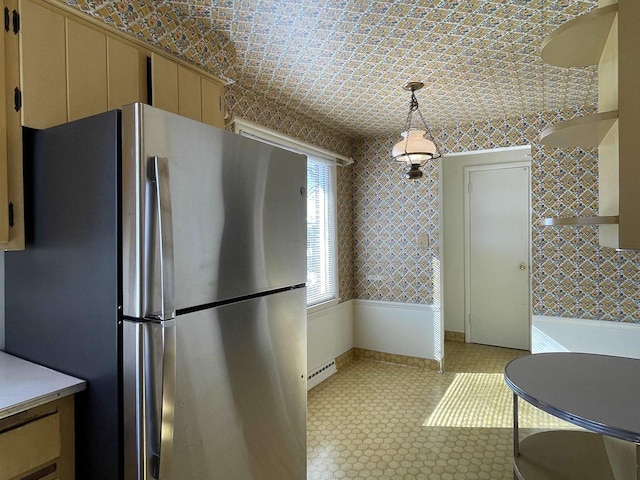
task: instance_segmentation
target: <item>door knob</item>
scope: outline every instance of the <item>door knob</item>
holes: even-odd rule
[[[524,270],[526,269],[526,265],[523,263],[521,263],[519,267],[520,270]]]

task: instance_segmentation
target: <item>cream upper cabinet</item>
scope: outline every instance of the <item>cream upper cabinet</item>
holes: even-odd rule
[[[181,66],[178,66],[178,100],[179,114],[198,121],[202,121],[202,107],[201,80],[198,74]]]
[[[209,80],[203,77],[201,81],[202,99],[202,122],[221,128],[224,128],[225,124],[224,113],[224,89],[222,85]]]
[[[146,100],[146,92],[143,87],[146,83],[146,73],[144,69],[146,53],[135,46],[108,35],[97,27],[64,15],[34,0],[20,0],[21,18],[20,47],[21,81],[23,102],[22,115],[22,124],[34,128],[44,128],[96,114],[133,102]]]
[[[67,84],[68,120],[75,120],[106,111],[108,106],[107,97],[107,46],[105,34],[67,18],[66,23],[67,77]]]
[[[151,53],[151,77],[152,99],[152,105],[169,112],[175,113],[179,113],[178,80],[178,65],[174,62],[166,58],[155,53]]]
[[[24,229],[24,217],[22,155],[22,122],[21,109],[16,109],[14,101],[17,92],[21,87],[20,74],[19,36],[13,33],[12,28],[4,36],[4,78],[6,82],[5,88],[6,146],[7,176],[2,182],[7,182],[7,198],[0,199],[0,229],[8,231],[8,235],[1,240],[0,248],[17,250],[24,249],[25,242]],[[10,12],[18,12],[18,0],[5,0],[5,6]],[[1,171],[0,176],[5,174]]]
[[[144,70],[141,66],[141,55],[138,49],[119,40],[111,37],[107,37],[107,59],[108,81],[108,110],[114,109],[130,103],[146,100],[141,92],[142,88],[140,81],[145,79]],[[142,54],[143,62],[146,57]]]
[[[173,60],[152,53],[151,63],[152,105],[161,109],[182,115],[224,129],[224,115],[223,86],[188,68],[177,64]]]
[[[0,132],[7,132],[7,111],[5,107],[7,106],[6,90],[5,86],[6,78],[6,73],[5,69],[6,63],[4,43],[5,43],[4,35],[0,35],[0,106]],[[8,205],[8,180],[7,157],[7,135],[0,135],[0,205]],[[5,213],[0,214],[0,243],[7,243],[9,240],[9,223],[7,218],[8,214],[5,209]]]
[[[0,249],[23,249],[25,245],[24,218],[22,126],[42,129],[113,109],[138,101],[149,102],[159,108],[219,127],[224,129],[223,84],[183,62],[120,32],[70,7],[62,6],[58,0],[3,0],[10,27],[4,34],[0,49],[5,54],[0,76],[5,82],[2,90],[4,110],[0,116],[0,129],[6,132],[5,142],[0,142]]]
[[[21,0],[19,4],[21,20],[20,41],[21,87],[23,103],[22,108],[22,125],[34,128],[43,128],[67,122],[66,52],[65,47],[65,17],[44,6],[28,0]]]

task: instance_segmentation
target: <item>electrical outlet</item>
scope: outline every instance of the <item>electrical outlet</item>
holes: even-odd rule
[[[420,235],[422,236],[417,236],[417,242],[418,250],[421,251],[427,251],[429,247],[429,237],[425,235]]]

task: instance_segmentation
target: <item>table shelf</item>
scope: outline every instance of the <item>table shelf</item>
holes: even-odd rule
[[[615,479],[605,448],[602,436],[594,433],[568,430],[570,431],[549,431],[534,434],[520,441],[520,455],[514,458],[514,472],[519,480],[583,480],[587,479],[610,480]]]
[[[514,424],[513,428],[515,477],[524,480],[577,480],[587,479],[610,480],[617,478],[637,478],[628,474],[632,471],[640,471],[640,417],[637,413],[637,400],[640,396],[640,384],[637,380],[640,370],[640,359],[591,354],[562,352],[558,353],[544,353],[520,357],[510,362],[505,368],[505,382],[514,394]],[[537,408],[554,416],[587,430],[563,430],[542,432],[519,439],[518,402],[520,398]]]

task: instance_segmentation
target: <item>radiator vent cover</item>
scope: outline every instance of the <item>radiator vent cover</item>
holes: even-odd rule
[[[308,374],[307,381],[307,391],[320,383],[325,380],[332,375],[337,372],[335,361],[334,358],[325,364],[315,369]]]

